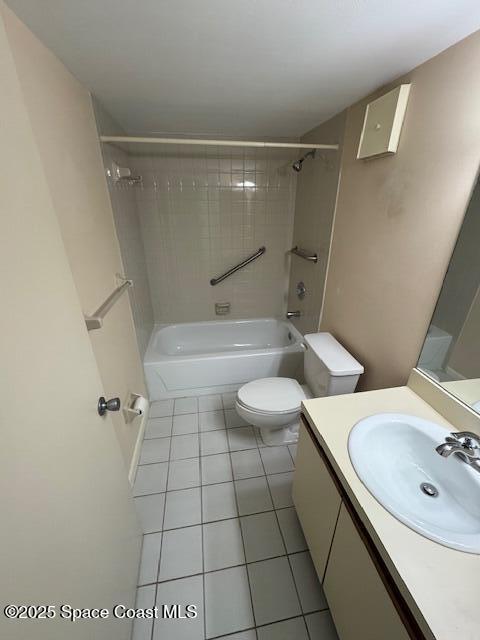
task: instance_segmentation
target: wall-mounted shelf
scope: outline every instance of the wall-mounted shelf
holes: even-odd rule
[[[290,251],[290,253],[310,262],[317,263],[318,261],[318,255],[317,253],[311,254],[309,254],[301,249],[297,246],[294,246]]]

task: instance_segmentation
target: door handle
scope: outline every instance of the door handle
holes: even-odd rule
[[[97,410],[99,415],[102,416],[108,411],[119,411],[121,405],[120,398],[117,397],[107,400],[103,396],[98,399]]]

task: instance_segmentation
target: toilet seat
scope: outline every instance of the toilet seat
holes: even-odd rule
[[[297,380],[290,378],[272,377],[255,380],[242,386],[237,395],[237,402],[248,410],[263,414],[279,415],[295,413],[300,411],[301,403],[307,396]]]

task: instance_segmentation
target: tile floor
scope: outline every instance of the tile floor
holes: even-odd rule
[[[292,503],[291,490],[296,446],[264,447],[255,428],[244,423],[233,408],[234,394],[197,397],[189,397],[152,403],[134,487],[135,501],[144,532],[144,537],[137,596],[137,607],[167,604],[197,604],[199,617],[192,619],[137,620],[133,632],[132,640],[207,640],[224,638],[230,640],[337,640],[337,636]]]

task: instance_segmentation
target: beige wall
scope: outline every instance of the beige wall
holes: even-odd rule
[[[385,92],[386,88],[348,108],[339,192],[321,328],[332,332],[366,367],[358,388],[364,390],[400,385],[406,382],[410,370],[416,363],[464,214],[478,167],[480,155],[480,84],[478,80],[480,65],[480,33],[476,33],[420,66],[394,83],[411,82],[412,88],[397,155],[361,162],[355,158],[367,102]]]
[[[319,259],[316,264],[291,255],[288,305],[289,310],[300,310],[303,316],[293,320],[294,324],[303,334],[318,331],[319,321],[323,298],[333,219],[336,201],[341,159],[341,148],[339,152],[317,150],[314,160],[308,159],[302,164],[302,169],[297,178],[294,227],[292,246],[297,245],[309,253],[317,253]],[[343,112],[309,132],[302,138],[302,142],[333,144],[342,143],[346,112]],[[306,285],[307,294],[301,301],[295,293],[296,286],[301,280]]]
[[[8,8],[3,8],[5,26],[35,138],[40,154],[81,305],[85,313],[92,313],[112,291],[115,285],[115,274],[123,271],[107,188],[103,173],[103,167],[90,95],[51,52],[42,45]],[[129,391],[145,394],[143,372],[137,347],[128,296],[124,296],[107,315],[103,329],[89,333],[107,398],[118,395],[124,402]],[[127,426],[121,412],[112,416],[126,465],[130,465],[139,427],[139,418]],[[25,188],[28,188],[28,175],[25,175]],[[52,309],[52,313],[62,313],[57,309]],[[97,398],[92,398],[92,403],[96,404]]]

